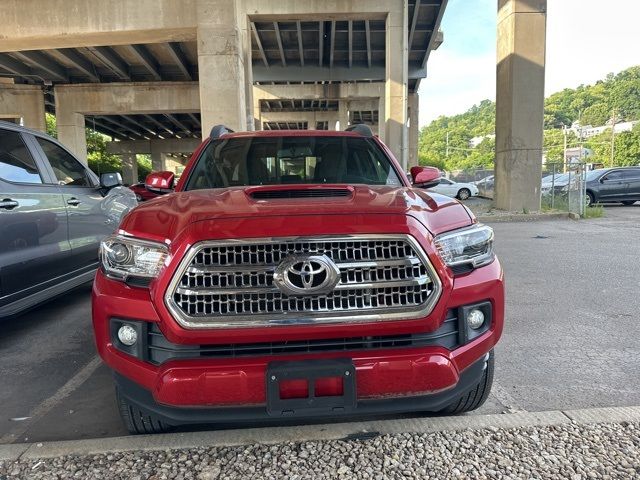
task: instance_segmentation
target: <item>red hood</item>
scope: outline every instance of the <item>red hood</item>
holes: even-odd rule
[[[353,192],[348,197],[338,197],[256,200],[250,197],[251,192],[279,189],[284,187],[246,187],[178,192],[157,198],[135,208],[123,221],[120,228],[133,236],[161,241],[172,240],[189,224],[200,221],[248,217],[254,217],[314,215],[318,216],[343,214],[350,215],[367,214],[408,215],[413,217],[425,226],[433,235],[472,224],[475,220],[468,209],[455,200],[445,196],[417,189],[402,187],[357,185],[348,187],[341,185],[317,185],[315,187],[349,189]],[[314,185],[288,185],[290,189],[313,189]]]

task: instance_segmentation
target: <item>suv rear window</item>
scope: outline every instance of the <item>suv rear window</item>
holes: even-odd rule
[[[36,164],[29,150],[23,141],[19,133],[14,131],[0,129],[0,178],[12,182],[21,183],[42,184],[42,179]]]
[[[389,160],[373,140],[364,138],[340,137],[284,137],[254,137],[223,139],[210,143],[198,160],[185,186],[185,190],[232,187],[237,186],[287,184],[332,183],[350,183],[376,185],[403,185]]]

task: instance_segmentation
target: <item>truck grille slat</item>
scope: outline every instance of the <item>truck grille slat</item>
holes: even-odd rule
[[[279,324],[345,322],[417,317],[426,315],[440,294],[440,282],[426,255],[414,239],[406,234],[308,239],[296,238],[217,242],[204,242],[192,248],[174,276],[166,296],[167,305],[180,324],[189,328],[256,326]],[[279,263],[291,255],[324,255],[334,262],[339,272],[339,281],[333,290],[327,293],[303,295],[285,295],[274,281],[274,273]]]

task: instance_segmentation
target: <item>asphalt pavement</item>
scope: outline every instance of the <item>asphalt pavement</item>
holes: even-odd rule
[[[507,285],[507,321],[503,338],[496,350],[496,374],[494,388],[488,401],[477,413],[560,410],[605,406],[640,406],[640,327],[637,319],[639,310],[640,208],[639,204],[631,207],[605,206],[605,218],[575,221],[567,220],[503,223],[495,223],[496,250],[504,266]],[[110,374],[96,356],[91,329],[89,287],[83,287],[22,316],[1,322],[0,347],[0,443],[31,442],[116,436],[126,434],[117,413]]]

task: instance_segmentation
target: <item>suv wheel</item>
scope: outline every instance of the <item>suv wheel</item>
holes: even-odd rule
[[[586,192],[585,201],[585,206],[587,207],[591,207],[594,203],[594,198],[592,193],[588,192]]]
[[[621,203],[624,205],[628,206],[632,205],[637,202],[633,200],[628,200],[630,201],[622,201]]]
[[[136,406],[129,403],[120,393],[116,388],[116,396],[120,415],[129,433],[134,434],[150,434],[167,432],[171,427],[157,419],[155,416],[144,413]]]
[[[487,362],[487,366],[479,383],[471,390],[457,399],[445,408],[441,410],[441,413],[454,414],[458,414],[471,411],[480,407],[486,400],[490,392],[493,380],[494,372],[494,350],[489,351],[489,358]]]
[[[461,188],[463,189],[460,189],[457,195],[457,198],[460,200],[464,200],[468,199],[471,195],[471,194],[470,190],[466,188]]]

